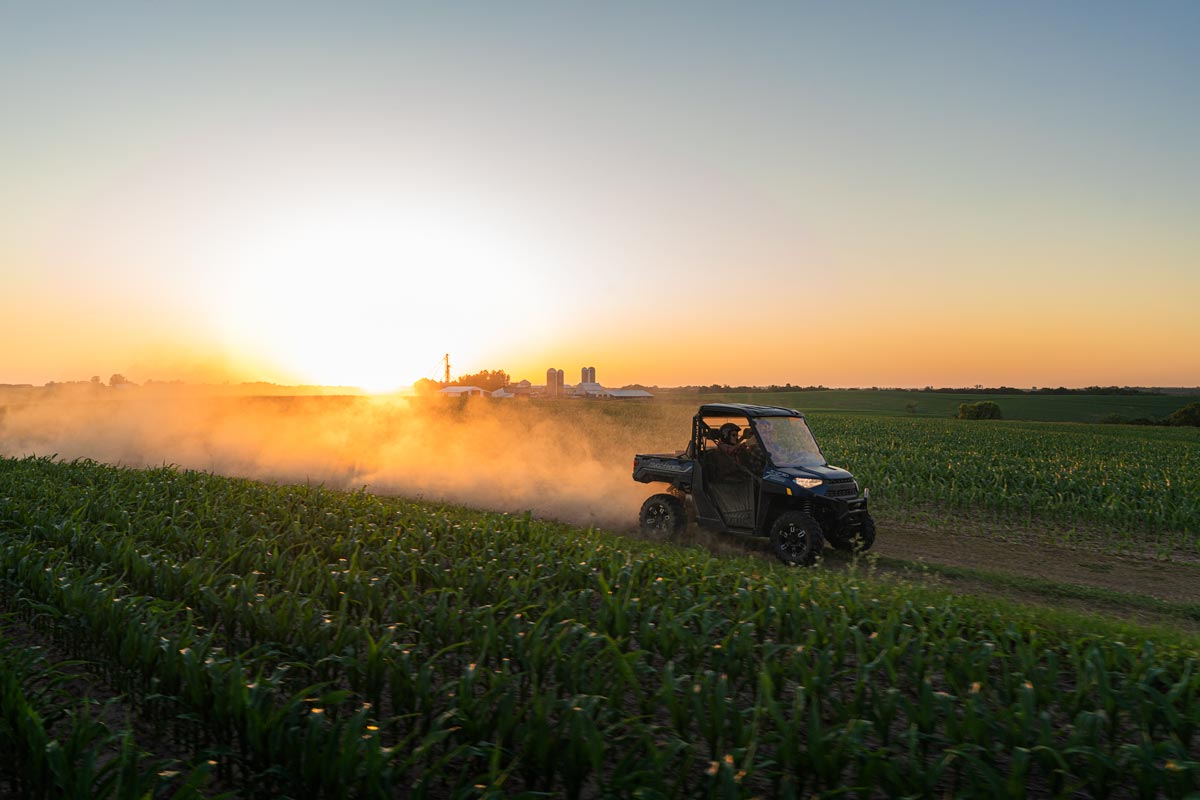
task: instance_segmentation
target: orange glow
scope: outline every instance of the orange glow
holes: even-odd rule
[[[1200,384],[1200,248],[1194,132],[1200,125],[1193,75],[1200,71],[1189,4],[1150,15],[1100,8],[1076,37],[1048,36],[1073,24],[1069,11],[1046,3],[997,25],[978,9],[918,21],[900,3],[866,12],[787,3],[749,15],[731,6],[686,16],[634,7],[595,16],[499,8],[467,14],[437,5],[415,12],[390,3],[349,15],[247,4],[234,14],[160,9],[123,21],[96,3],[62,14],[46,3],[15,10],[21,45],[1,49],[5,115],[0,153],[0,383],[45,383],[122,373],[132,380],[253,381],[359,386],[382,393],[437,374],[444,352],[458,374],[497,368],[539,384],[550,365],[574,378],[586,363],[605,385],[782,384],[841,386],[1106,385],[1183,386]]]
[[[516,307],[524,276],[539,265],[524,257],[495,224],[451,210],[434,211],[379,201],[378,205],[317,206],[279,223],[265,226],[234,246],[225,287],[214,299],[213,314],[225,345],[234,352],[252,354],[307,383],[356,386],[375,392],[392,391],[430,373],[445,350],[458,356],[483,352],[486,342],[498,332],[504,333],[503,310]]]

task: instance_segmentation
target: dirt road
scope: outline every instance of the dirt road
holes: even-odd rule
[[[947,529],[933,530],[919,526],[882,522],[874,551],[883,556],[919,564],[945,565],[1015,575],[1052,582],[1095,587],[1117,592],[1143,595],[1169,601],[1200,602],[1200,565],[1109,554],[1099,550],[1049,545],[1033,541],[1032,537],[1015,532],[1002,539],[994,535],[979,536]]]
[[[903,577],[956,592],[1005,597],[1019,602],[1072,610],[1146,624],[1158,624],[1200,634],[1200,562],[1112,554],[1098,547],[1046,544],[1045,530],[989,529],[969,520],[955,522],[942,518],[935,527],[880,518],[878,536],[871,553],[877,573]],[[680,543],[702,546],[719,555],[755,554],[774,561],[765,540],[712,533],[691,526]],[[847,569],[853,561],[845,554],[827,549],[823,569]]]

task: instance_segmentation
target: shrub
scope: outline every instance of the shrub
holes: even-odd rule
[[[957,419],[1003,419],[1001,411],[998,405],[992,401],[980,401],[973,403],[966,403],[960,404]]]
[[[1173,426],[1185,426],[1200,427],[1200,402],[1194,402],[1177,410],[1168,416],[1166,420],[1167,424]]]

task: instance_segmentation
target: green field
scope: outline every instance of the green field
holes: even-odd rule
[[[1030,525],[1051,523],[1058,536],[1065,536],[1077,525],[1093,528],[1092,534],[1113,548],[1144,552],[1149,545],[1161,555],[1200,553],[1200,431],[1193,429],[1145,428],[1129,426],[880,418],[814,413],[809,420],[830,462],[849,464],[862,484],[871,487],[881,509],[896,516],[913,506],[968,512],[984,512]]]
[[[209,458],[278,455],[286,483],[291,463],[329,467],[341,486],[363,486],[362,477],[454,476],[444,495],[510,515],[310,486],[273,486],[177,469],[132,470],[38,458],[0,460],[0,780],[0,794],[34,797],[209,797],[234,788],[245,797],[519,796],[770,797],[917,795],[1048,795],[1183,796],[1197,789],[1197,640],[1181,630],[1147,630],[841,570],[788,570],[749,556],[723,557],[527,518],[523,509],[603,510],[619,529],[631,526],[645,488],[628,478],[631,454],[681,449],[702,396],[630,404],[595,401],[390,404],[363,398],[264,398],[165,408],[156,400],[89,401],[69,407],[77,431],[117,429],[116,458],[165,461],[154,448],[199,437]],[[854,471],[884,526],[913,520],[968,537],[990,531],[1018,545],[1029,536],[1069,548],[1195,562],[1200,551],[1200,430],[1083,423],[1107,398],[1029,397],[1028,414],[1070,418],[1066,423],[1012,419],[990,422],[952,420],[959,397],[902,393],[801,393],[723,397],[804,409],[828,459]],[[1156,599],[1152,587],[1130,587],[1128,594],[935,565],[934,574],[1028,594],[1131,605],[1186,626],[1195,603]],[[46,454],[73,442],[46,438],[27,418],[62,419],[33,403],[0,416],[6,441]],[[928,397],[947,403],[944,414],[886,406]]]
[[[280,487],[167,468],[143,471],[30,458],[0,460],[0,576],[4,609],[0,703],[0,791],[30,797],[195,797],[235,787],[245,797],[593,797],[1026,796],[1183,796],[1200,789],[1200,640],[1172,631],[1141,629],[843,572],[789,569],[754,558],[726,558],[511,516],[311,487]],[[56,673],[90,681],[100,708],[52,688]],[[30,638],[84,664],[52,666],[30,655]]]
[[[662,394],[661,399],[672,402],[740,402],[791,407],[807,412],[848,412],[889,416],[936,417],[944,418],[956,416],[960,404],[989,400],[999,405],[1005,419],[1013,420],[1065,422],[1098,422],[1114,414],[1126,419],[1163,418],[1178,409],[1200,399],[1194,396],[1153,395],[1114,395],[962,394],[881,390],[825,390],[820,391],[690,394],[686,395]]]

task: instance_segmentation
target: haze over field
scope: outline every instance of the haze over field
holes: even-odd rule
[[[636,426],[591,405],[572,403],[559,414],[551,407],[531,413],[528,404],[475,402],[463,405],[434,398],[425,401],[399,398],[247,398],[209,397],[192,392],[166,396],[146,392],[74,391],[59,389],[26,401],[7,402],[0,396],[0,457],[52,456],[64,459],[86,458],[131,467],[153,467],[168,464],[233,476],[389,493],[507,511],[620,530],[633,524],[647,488],[629,479],[632,453],[685,446],[692,407],[640,407]]]
[[[614,4],[594,5],[461,3],[438,7],[382,3],[133,4],[4,4],[0,13],[0,383],[43,383],[122,373],[132,380],[243,381],[350,385],[385,391],[434,374],[445,351],[462,373],[499,368],[537,383],[547,368],[595,364],[605,384],[1046,385],[1194,385],[1200,381],[1200,225],[1200,82],[1200,7],[1193,3]]]

